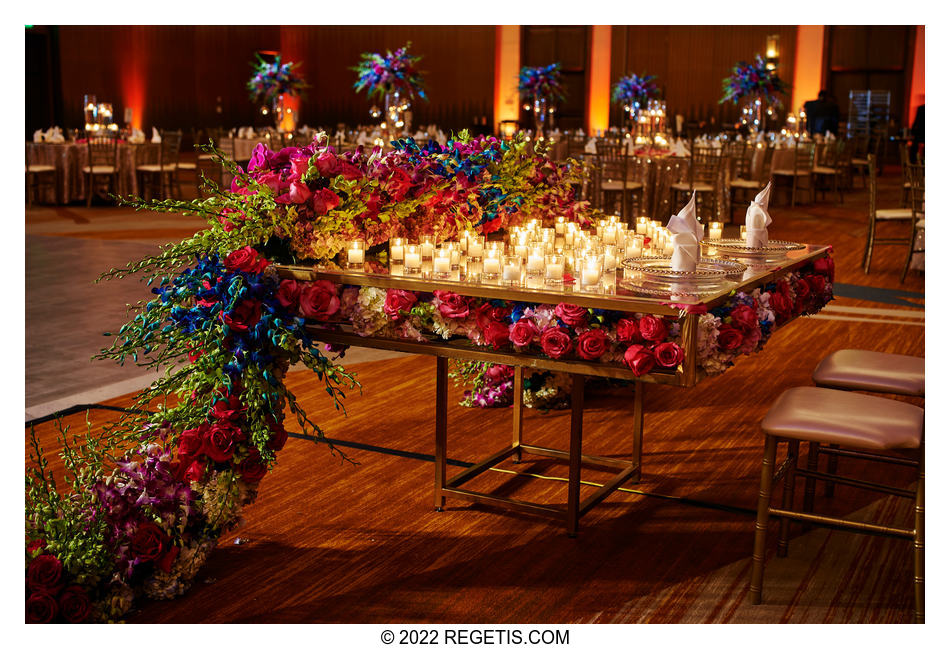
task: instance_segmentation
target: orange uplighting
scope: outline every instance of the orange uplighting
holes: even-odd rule
[[[594,133],[600,130],[606,131],[609,126],[610,81],[611,39],[611,25],[594,25],[591,29],[591,43],[589,85],[588,92],[587,123],[589,133]]]
[[[145,41],[144,26],[133,26],[125,30],[126,40],[124,54],[119,64],[119,74],[121,81],[121,89],[123,108],[132,110],[131,126],[142,131],[144,120],[144,112],[146,104],[146,80],[147,54],[145,48]]]
[[[825,26],[821,25],[799,25],[797,29],[797,40],[793,80],[792,104],[791,109],[795,112],[807,101],[817,98],[818,94],[821,89],[823,73],[824,41]]]
[[[925,97],[925,29],[923,25],[918,25],[916,28],[916,38],[911,83],[910,95],[908,104],[910,109],[907,111],[906,120],[907,126],[912,126],[916,113],[918,107],[924,103]]]
[[[497,25],[495,32],[495,68],[494,91],[494,125],[496,130],[501,121],[519,121],[519,114],[518,79],[520,68],[520,25]]]

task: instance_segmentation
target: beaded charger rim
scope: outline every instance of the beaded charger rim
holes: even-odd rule
[[[630,258],[622,260],[621,264],[625,269],[640,273],[648,279],[671,280],[675,281],[692,280],[725,280],[732,276],[740,275],[746,271],[747,266],[739,261],[706,257],[701,258],[697,264],[697,271],[680,271],[674,270],[670,267],[672,258],[664,256],[646,256],[648,257]]]
[[[759,247],[750,247],[746,245],[745,239],[719,239],[717,240],[705,239],[702,241],[703,246],[716,248],[735,254],[758,255],[781,253],[803,249],[807,246],[800,243],[778,240],[770,240],[765,246]]]

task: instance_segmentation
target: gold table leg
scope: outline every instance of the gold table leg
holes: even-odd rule
[[[443,490],[446,486],[447,428],[448,393],[448,365],[447,358],[442,356],[436,356],[436,424],[435,447],[435,511],[443,511],[445,504],[445,498]]]
[[[777,446],[777,438],[770,435],[765,435],[765,450],[762,464],[760,485],[754,541],[752,573],[750,583],[750,599],[752,604],[760,604],[762,599],[762,589],[766,546],[766,542],[773,477],[773,469],[775,462]]]
[[[514,454],[511,461],[518,464],[522,458],[521,443],[522,445],[523,419],[523,384],[524,368],[521,366],[514,366],[513,407],[513,433],[512,446],[515,450]]]
[[[635,471],[631,477],[632,484],[639,484],[641,477],[641,469],[644,417],[644,410],[643,405],[645,385],[642,381],[634,381],[634,420],[633,443],[632,461]]]
[[[575,374],[572,375],[571,422],[569,469],[567,515],[567,530],[570,537],[576,537],[578,529],[580,494],[581,453],[584,398],[584,389],[585,377]]]

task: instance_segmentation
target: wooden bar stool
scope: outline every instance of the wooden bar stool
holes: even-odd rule
[[[915,615],[917,622],[924,622],[924,485],[923,436],[924,412],[922,408],[892,399],[809,386],[787,389],[773,405],[762,422],[765,444],[756,522],[750,597],[753,604],[761,604],[768,519],[773,515],[781,518],[777,556],[786,556],[790,519],[860,532],[913,540],[914,553]],[[854,521],[792,510],[794,502],[795,479],[800,476],[828,480],[855,487],[916,499],[914,529],[907,529]],[[798,468],[798,448],[801,441],[835,445],[854,450],[856,456],[890,450],[919,449],[918,480],[914,491]],[[773,482],[778,477],[784,477],[784,486],[781,508],[773,508],[770,504]],[[787,456],[777,473],[773,472],[779,442],[787,442]]]

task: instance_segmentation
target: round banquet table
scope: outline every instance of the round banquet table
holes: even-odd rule
[[[55,185],[40,185],[39,203],[62,204],[85,201],[88,180],[83,172],[88,160],[88,145],[83,142],[47,143],[28,142],[26,149],[27,160],[32,164],[50,165],[55,168]],[[157,163],[160,145],[151,143],[135,144],[120,142],[118,148],[117,186],[112,189],[119,195],[138,195],[139,191],[135,170],[137,165]]]

